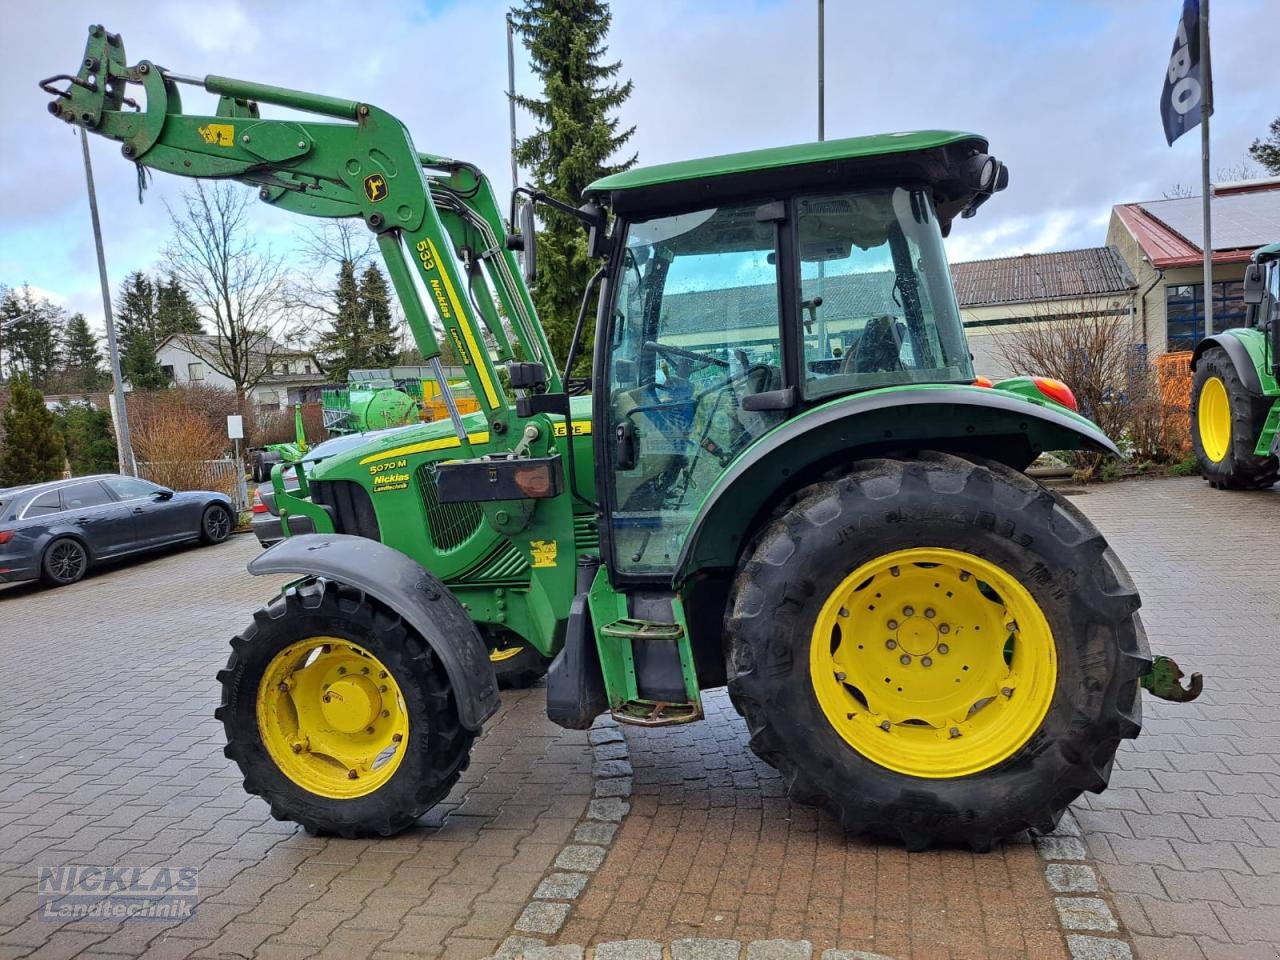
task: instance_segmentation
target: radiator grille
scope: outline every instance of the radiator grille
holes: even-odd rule
[[[476,532],[483,520],[482,510],[476,503],[463,503],[441,504],[437,498],[435,483],[428,465],[422,465],[415,473],[426,516],[428,527],[434,544],[440,551],[449,551],[457,548]]]

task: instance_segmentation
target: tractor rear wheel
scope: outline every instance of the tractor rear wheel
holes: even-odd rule
[[[223,696],[215,716],[222,721],[227,739],[225,754],[240,766],[246,790],[267,800],[274,818],[300,822],[308,831],[349,837],[393,834],[407,828],[448,793],[467,764],[474,735],[461,727],[447,673],[428,645],[397,616],[356,589],[330,582],[310,581],[291,588],[255,615],[253,624],[231,640],[232,652],[225,669],[218,674]]]
[[[1149,666],[1136,588],[1103,537],[1075,507],[1009,467],[925,452],[913,459],[861,461],[839,478],[808,487],[781,509],[752,542],[736,578],[726,620],[731,698],[747,719],[753,751],[781,771],[793,798],[823,803],[848,831],[900,839],[909,849],[959,842],[984,851],[997,839],[1027,829],[1049,830],[1080,792],[1104,790],[1120,739],[1138,735],[1141,721],[1139,679]]]
[[[1230,356],[1221,347],[1211,347],[1201,357],[1194,373],[1191,406],[1191,418],[1193,446],[1201,474],[1212,487],[1223,489],[1265,489],[1275,484],[1280,477],[1280,459],[1274,456],[1256,457],[1254,450],[1272,400],[1254,396],[1243,383]]]
[[[500,689],[525,689],[530,687],[546,674],[550,662],[538,650],[513,633],[504,632],[489,639],[489,656]]]

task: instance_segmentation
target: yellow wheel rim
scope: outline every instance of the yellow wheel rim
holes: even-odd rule
[[[1228,395],[1223,381],[1215,376],[1207,379],[1201,388],[1198,406],[1198,428],[1202,447],[1207,457],[1214,463],[1221,462],[1227,455],[1231,439],[1231,413]]]
[[[408,713],[398,684],[384,665],[367,650],[348,640],[324,636],[310,638],[287,647],[272,659],[262,677],[257,696],[257,721],[262,741],[274,763],[292,782],[312,793],[332,799],[350,799],[370,794],[385,784],[397,770],[409,741]]]
[[[1023,746],[1040,727],[1052,701],[1057,677],[1056,651],[1050,625],[1030,593],[1011,573],[988,561],[965,552],[933,547],[900,550],[863,564],[841,582],[823,604],[814,627],[810,660],[811,680],[818,701],[829,723],[854,750],[876,764],[901,773],[929,779],[968,776],[1001,763]]]
[[[495,649],[491,650],[489,655],[491,662],[496,663],[502,662],[513,658],[517,656],[523,651],[524,647],[521,643],[516,645],[509,647]]]

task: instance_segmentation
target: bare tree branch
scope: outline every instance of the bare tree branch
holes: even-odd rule
[[[258,241],[247,219],[253,194],[230,182],[198,183],[183,194],[184,208],[180,213],[168,208],[174,234],[166,253],[169,270],[187,287],[214,329],[213,341],[190,335],[178,335],[185,348],[203,357],[215,371],[232,381],[239,401],[271,371],[273,359],[285,349],[285,342],[294,338],[290,328],[291,311],[283,309],[284,272],[280,259]]]

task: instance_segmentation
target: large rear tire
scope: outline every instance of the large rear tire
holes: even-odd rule
[[[848,831],[898,839],[912,850],[938,843],[962,843],[983,851],[995,840],[1029,828],[1049,831],[1080,792],[1104,790],[1120,739],[1138,735],[1141,721],[1139,678],[1150,666],[1133,583],[1101,535],[1075,507],[1006,466],[926,452],[913,460],[863,460],[838,479],[813,485],[785,504],[750,545],[734,584],[727,619],[730,696],[748,723],[753,751],[781,771],[792,797],[825,804]]]
[[[1254,396],[1244,384],[1230,356],[1221,347],[1211,347],[1200,357],[1194,374],[1191,407],[1191,430],[1193,447],[1201,475],[1215,488],[1251,490],[1268,488],[1280,480],[1280,460],[1275,456],[1256,457],[1254,450],[1273,400]]]
[[[223,696],[215,716],[223,723],[227,741],[224,753],[240,767],[247,792],[264,797],[276,819],[297,821],[310,832],[355,837],[399,833],[446,796],[467,764],[474,735],[460,726],[455,696],[443,667],[430,648],[401,618],[355,588],[330,582],[309,581],[288,590],[255,615],[253,624],[231,640],[232,652],[225,669],[218,674]]]

